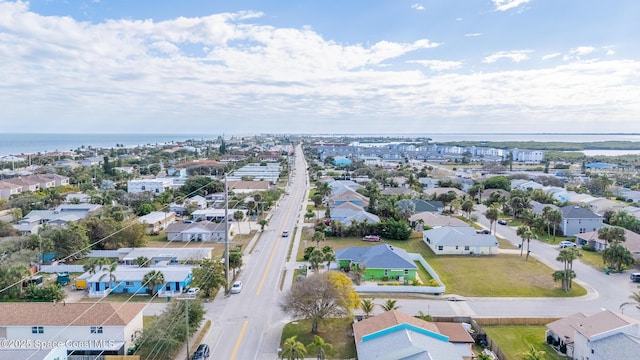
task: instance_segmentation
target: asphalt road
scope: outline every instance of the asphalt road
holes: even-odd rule
[[[257,242],[251,254],[243,258],[244,266],[240,276],[243,286],[241,293],[227,296],[218,296],[214,301],[204,304],[207,312],[205,317],[212,320],[212,329],[203,341],[211,346],[213,359],[276,359],[282,328],[287,321],[285,314],[280,311],[281,298],[287,288],[286,286],[281,290],[284,268],[290,242],[295,234],[294,230],[301,216],[307,186],[306,173],[306,165],[300,146],[296,150],[295,164],[288,189],[289,194],[284,196],[275,210],[267,227]],[[290,234],[286,239],[282,237],[283,230],[288,230]]]

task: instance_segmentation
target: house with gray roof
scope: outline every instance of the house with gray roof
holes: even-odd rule
[[[42,225],[47,224],[51,226],[60,226],[64,227],[67,223],[80,220],[94,213],[100,209],[102,205],[94,204],[62,204],[52,210],[33,210],[20,220],[13,227],[23,234],[37,233]]]
[[[415,213],[428,212],[437,213],[441,213],[444,209],[444,204],[440,201],[427,201],[420,199],[411,199],[415,207]]]
[[[207,242],[216,241],[220,242],[225,240],[225,231],[229,230],[227,225],[223,222],[220,223],[205,221],[200,222],[184,223],[174,223],[167,226],[166,231],[168,241],[180,241],[185,242],[194,241],[198,242],[200,241]]]
[[[640,320],[626,316],[622,314],[608,310],[603,310],[592,315],[588,316],[582,313],[577,313],[547,324],[546,338],[548,343],[561,352],[574,359],[609,360],[607,359],[626,360],[636,359],[640,351]]]
[[[340,268],[344,270],[365,266],[364,280],[398,279],[408,280],[412,280],[416,279],[417,266],[409,255],[404,249],[398,248],[388,244],[379,244],[381,245],[362,247],[351,247],[338,250],[335,253],[336,260]]]
[[[437,255],[490,255],[498,253],[498,242],[495,236],[491,234],[478,234],[473,227],[467,226],[465,227],[441,227],[423,231],[423,240],[432,250]]]
[[[573,236],[577,234],[593,231],[596,231],[603,226],[603,220],[601,216],[586,208],[575,205],[568,205],[561,208],[562,220],[559,226],[560,229],[565,236]]]

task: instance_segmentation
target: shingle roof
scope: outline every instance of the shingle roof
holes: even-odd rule
[[[403,249],[386,244],[383,244],[370,247],[352,247],[339,250],[335,253],[336,259],[349,260],[358,262],[364,265],[369,269],[416,269],[417,267],[406,251]]]
[[[0,323],[4,326],[67,326],[73,322],[72,326],[92,326],[96,325],[115,326],[127,325],[133,319],[145,308],[146,304],[134,303],[108,303],[104,302],[96,303],[59,303],[11,302],[9,303],[0,303]]]
[[[487,234],[477,234],[475,229],[472,227],[450,227],[447,226],[423,231],[423,234],[429,239],[430,239],[433,246],[453,246],[457,245],[462,246],[466,245],[483,246],[498,246],[497,238],[493,235]]]
[[[590,210],[579,206],[572,205],[568,205],[561,208],[562,216],[565,219],[596,219],[601,217]]]
[[[361,342],[363,336],[400,324],[407,323],[433,332],[438,333],[438,328],[433,323],[425,321],[396,310],[392,310],[390,311],[386,311],[378,315],[361,320],[353,325],[355,341],[357,342]]]

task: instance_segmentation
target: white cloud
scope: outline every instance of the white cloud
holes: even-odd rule
[[[466,37],[477,37],[483,35],[480,33],[468,33],[463,35]]]
[[[258,12],[227,13],[195,18],[180,18],[159,22],[151,21],[111,20],[96,24],[79,22],[67,17],[40,16],[28,10],[28,3],[0,2],[0,56],[2,60],[0,99],[3,120],[3,131],[24,131],[24,123],[42,132],[70,129],[88,132],[198,131],[213,133],[288,131],[293,132],[347,132],[360,129],[364,120],[369,132],[389,130],[389,124],[405,132],[423,132],[426,118],[444,128],[493,130],[492,124],[505,121],[515,128],[500,127],[501,131],[528,130],[521,124],[536,123],[540,131],[569,131],[577,123],[593,122],[592,132],[612,128],[611,122],[627,125],[623,131],[640,132],[636,116],[640,111],[640,87],[635,80],[640,70],[640,61],[569,61],[560,65],[550,62],[537,69],[525,68],[533,50],[505,51],[485,57],[484,62],[490,64],[503,59],[515,62],[520,70],[505,71],[480,64],[481,69],[469,69],[462,61],[416,60],[410,61],[434,71],[406,70],[405,56],[422,57],[439,43],[424,39],[406,42],[378,41],[371,45],[338,43],[307,28],[280,28],[266,25]],[[572,48],[571,55],[589,54],[586,48]],[[563,129],[551,121],[563,121],[569,129]]]
[[[610,56],[615,54],[615,51],[611,49],[608,49],[606,53],[607,56]]]
[[[501,51],[488,56],[483,59],[483,63],[493,63],[499,60],[504,59],[508,59],[516,63],[529,59],[529,55],[533,50],[518,50],[516,51]]]
[[[570,50],[570,54],[574,55],[579,56],[587,55],[592,53],[596,50],[594,47],[588,46],[579,46],[581,47],[577,47]]]
[[[411,7],[412,9],[420,11],[424,11],[425,9],[424,5],[423,5],[419,3],[415,3],[411,5]]]
[[[452,61],[430,60],[412,60],[407,63],[413,63],[421,65],[426,67],[433,71],[438,71],[451,70],[460,68],[463,64],[463,62],[457,61]]]
[[[552,59],[558,57],[562,55],[561,53],[552,53],[550,54],[544,55],[542,58],[542,60],[547,60]]]
[[[494,6],[497,11],[506,11],[520,6],[529,2],[531,0],[492,0]]]

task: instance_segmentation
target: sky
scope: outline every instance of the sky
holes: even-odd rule
[[[264,133],[341,134],[518,133],[541,132],[640,133],[640,0],[597,1],[593,0],[351,0],[347,1],[271,0],[48,0],[14,1],[0,0],[0,132],[79,133],[201,133],[250,134]]]

